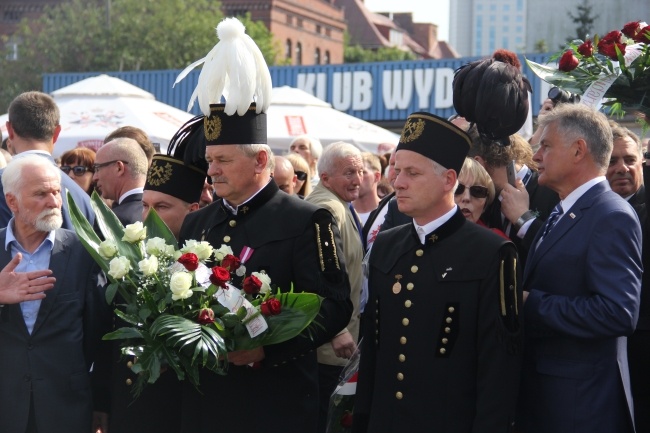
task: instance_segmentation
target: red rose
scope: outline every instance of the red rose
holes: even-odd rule
[[[351,428],[353,423],[353,414],[349,411],[345,411],[342,416],[340,420],[340,423],[341,427],[346,428]]]
[[[244,291],[248,294],[258,294],[262,286],[262,283],[256,276],[252,275],[245,278],[243,282],[243,287]]]
[[[214,319],[215,315],[213,310],[208,308],[205,308],[199,311],[198,321],[200,324],[207,325],[213,323],[214,323]]]
[[[240,267],[241,263],[240,259],[234,255],[228,254],[223,259],[221,263],[221,266],[227,269],[231,272],[235,271]]]
[[[198,268],[199,262],[197,255],[193,253],[185,253],[179,257],[178,262],[182,264],[188,271],[194,271]]]
[[[217,286],[225,287],[225,283],[230,280],[230,274],[228,270],[220,266],[216,266],[211,269],[212,273],[211,272],[210,279],[211,283]]]
[[[634,41],[640,43],[650,43],[650,26],[647,26],[638,31],[634,38]]]
[[[625,53],[626,45],[627,44],[621,43],[622,33],[618,31],[612,31],[603,37],[598,43],[598,52],[614,60],[618,60],[615,46],[616,47],[617,45],[622,55]]]
[[[559,70],[565,72],[569,72],[573,70],[578,66],[579,62],[578,58],[574,54],[572,50],[567,50],[561,57],[559,61]]]
[[[639,30],[640,26],[640,21],[632,21],[625,24],[625,25],[621,31],[624,35],[630,38],[635,38]]]
[[[282,308],[279,300],[275,298],[271,298],[261,303],[260,307],[261,313],[265,316],[271,316],[280,314]]]
[[[585,57],[589,57],[593,56],[593,45],[591,40],[587,40],[579,46],[577,50],[579,54],[580,54]]]

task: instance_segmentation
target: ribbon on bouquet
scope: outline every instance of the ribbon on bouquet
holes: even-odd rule
[[[592,83],[585,91],[581,98],[581,103],[595,109],[600,109],[605,93],[618,78],[621,73],[620,67],[618,71],[597,80]],[[637,44],[626,46],[626,51],[624,55],[625,65],[628,66],[642,54],[642,44]],[[617,64],[617,62],[612,62],[613,64]]]

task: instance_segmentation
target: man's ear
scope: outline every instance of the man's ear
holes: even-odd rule
[[[62,129],[61,125],[57,125],[55,128],[53,135],[53,144],[57,142],[59,135]]]
[[[192,212],[198,210],[199,208],[200,207],[198,202],[193,202],[195,203],[190,204],[189,208],[189,212]]]
[[[255,159],[255,173],[258,174],[262,173],[268,166],[269,162],[269,156],[267,152],[265,151],[259,151],[256,156]]]
[[[16,196],[14,194],[10,193],[6,193],[5,196],[6,202],[11,212],[15,214],[18,210],[18,200]]]

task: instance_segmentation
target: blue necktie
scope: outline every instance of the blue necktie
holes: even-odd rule
[[[363,237],[363,233],[361,223],[355,210],[352,204],[353,203],[349,203],[349,208],[351,212],[360,237],[361,242],[365,249],[365,243]]]
[[[549,217],[544,228],[543,234],[540,240],[546,237],[551,230],[557,222],[562,214],[563,214],[563,210],[560,203],[558,203],[549,216]]]

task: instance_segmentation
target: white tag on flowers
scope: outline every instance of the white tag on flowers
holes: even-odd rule
[[[195,277],[198,284],[203,287],[207,289],[211,284],[210,278],[211,270],[201,262],[198,267],[195,271]]]
[[[232,313],[236,313],[243,305],[247,312],[244,321],[250,318],[253,314],[257,313],[257,309],[244,297],[241,294],[240,290],[227,282],[227,291],[221,288],[216,291],[216,298],[219,303],[230,310]],[[257,316],[245,324],[251,338],[253,338],[259,335],[268,329],[268,325],[261,315],[257,315]]]

